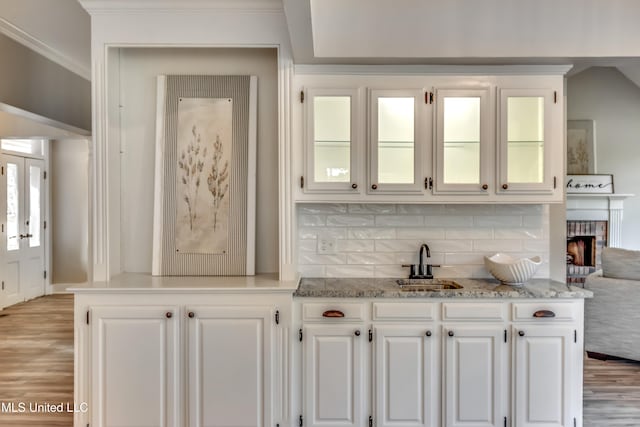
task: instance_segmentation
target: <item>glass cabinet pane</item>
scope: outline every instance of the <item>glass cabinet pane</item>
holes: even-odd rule
[[[377,133],[378,137],[377,143],[377,153],[378,183],[387,184],[414,184],[414,159],[415,131],[414,116],[415,106],[414,97],[379,97],[378,102]]]
[[[41,221],[41,180],[42,172],[40,167],[36,166],[29,166],[29,219],[28,232],[31,236],[29,239],[29,247],[38,247],[41,243],[40,227]]]
[[[443,167],[443,181],[447,184],[480,184],[480,178],[480,101],[480,97],[444,97],[443,102],[443,143],[444,147],[443,154],[444,158]]]
[[[507,97],[507,175],[509,183],[544,183],[544,144],[544,97],[531,96],[531,97],[525,96],[521,97]]]
[[[18,165],[14,163],[7,163],[7,251],[12,251],[19,250],[19,202],[20,198],[19,191],[19,180]]]
[[[313,137],[314,153],[314,182],[349,182],[351,178],[351,106],[351,96],[315,96],[313,101],[314,115],[313,119],[314,133]]]

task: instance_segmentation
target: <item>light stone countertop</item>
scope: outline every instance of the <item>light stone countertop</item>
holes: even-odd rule
[[[578,287],[547,279],[532,279],[524,285],[518,287],[500,284],[497,280],[485,279],[442,279],[446,280],[453,280],[464,287],[462,289],[433,291],[402,291],[394,278],[302,278],[298,288],[293,297],[356,298],[458,298],[481,299],[502,298],[525,299],[563,299],[590,298],[594,296],[591,291]]]

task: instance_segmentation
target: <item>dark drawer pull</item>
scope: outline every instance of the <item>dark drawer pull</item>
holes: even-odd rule
[[[344,313],[342,311],[336,310],[328,310],[324,312],[323,312],[322,316],[324,317],[331,318],[342,318],[344,317]]]
[[[554,312],[550,310],[537,310],[533,315],[533,317],[538,318],[552,318],[556,316]]]

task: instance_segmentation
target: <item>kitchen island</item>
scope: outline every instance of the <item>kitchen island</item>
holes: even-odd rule
[[[75,290],[76,401],[88,403],[88,412],[75,414],[75,426],[146,425],[175,426],[241,425],[254,426],[347,426],[470,426],[542,426],[582,426],[583,299],[591,296],[590,291],[539,278],[518,289],[490,280],[454,279],[462,288],[434,292],[400,291],[394,279],[306,279],[284,282],[273,275],[246,277],[152,277],[147,275],[123,274],[108,281]]]

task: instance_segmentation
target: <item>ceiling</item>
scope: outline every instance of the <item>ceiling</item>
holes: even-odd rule
[[[640,86],[640,25],[640,3],[635,0],[519,0],[447,0],[252,0],[244,2],[253,5],[260,2],[281,4],[285,14],[295,61],[301,64],[325,63],[332,64],[574,64],[573,74],[594,65],[616,67]],[[0,0],[0,31],[44,55],[85,78],[90,80],[91,18],[77,0]],[[128,0],[128,4],[154,7],[155,0]],[[223,3],[229,0],[190,0],[189,3]]]

